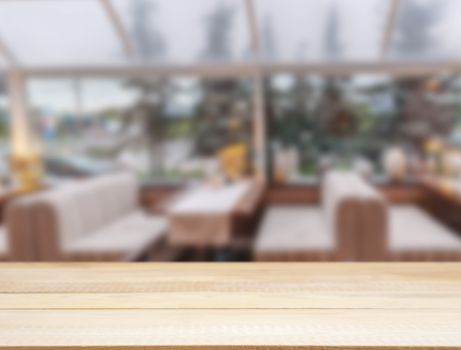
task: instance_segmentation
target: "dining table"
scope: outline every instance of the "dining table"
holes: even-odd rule
[[[258,213],[264,193],[264,185],[254,180],[244,180],[232,183],[216,185],[206,183],[188,188],[179,193],[166,209],[166,214],[168,221],[168,241],[170,245],[188,246],[202,248],[220,248],[229,246],[241,227],[239,219],[243,218],[253,222]]]

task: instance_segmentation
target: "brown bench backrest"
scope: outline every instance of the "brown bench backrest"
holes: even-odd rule
[[[333,231],[335,235],[336,241],[337,259],[344,261],[355,261],[359,258],[359,253],[357,241],[360,209],[360,199],[353,187],[358,180],[357,175],[348,172],[330,171],[324,177],[322,185],[322,207],[327,225],[330,225],[329,229]]]
[[[61,260],[61,252],[68,242],[92,233],[138,207],[138,190],[137,181],[134,175],[127,173],[117,173],[81,181],[52,190],[33,195],[23,201],[12,204],[7,214],[7,223],[16,260],[31,260],[52,261]]]
[[[364,180],[360,178],[357,184],[357,191],[360,195],[361,199],[360,212],[360,220],[358,242],[359,248],[359,259],[362,261],[381,261],[386,259],[387,254],[389,222],[389,214],[388,203],[382,194],[375,188]]]

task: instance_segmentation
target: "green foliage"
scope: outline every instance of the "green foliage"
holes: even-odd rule
[[[7,111],[3,109],[0,109],[0,138],[8,138],[9,134],[9,122],[8,120],[9,116]]]
[[[318,172],[318,162],[321,156],[328,155],[334,155],[334,166],[340,169],[349,169],[352,165],[353,157],[362,156],[370,160],[377,167],[380,162],[382,151],[389,143],[395,130],[394,125],[398,116],[375,112],[370,104],[365,101],[355,102],[341,96],[342,88],[349,88],[345,80],[323,79],[323,85],[312,86],[309,80],[302,77],[295,77],[295,82],[290,89],[283,91],[273,89],[269,91],[272,114],[269,136],[271,141],[276,141],[281,148],[295,147],[298,151],[300,159],[300,173],[306,176],[312,176]],[[338,135],[331,128],[336,119],[328,120],[339,110],[344,110],[352,116],[352,126],[350,134]],[[370,96],[375,93],[385,93],[394,94],[394,90],[389,90],[389,86],[380,85],[378,90],[369,89],[361,92],[363,96]]]
[[[115,159],[118,154],[118,150],[114,148],[98,147],[94,147],[92,148],[88,148],[86,152],[89,157],[97,159]]]
[[[189,119],[171,120],[166,123],[164,131],[164,135],[168,138],[191,137],[194,126],[195,119],[191,118]]]

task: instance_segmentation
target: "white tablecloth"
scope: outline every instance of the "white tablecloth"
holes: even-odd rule
[[[170,211],[171,214],[181,214],[198,213],[202,214],[211,213],[209,214],[226,213],[231,212],[236,206],[240,200],[250,188],[250,182],[240,182],[233,184],[226,185],[219,187],[213,187],[209,185],[201,185],[188,191],[171,206]]]

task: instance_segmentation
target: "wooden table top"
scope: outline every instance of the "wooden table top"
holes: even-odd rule
[[[99,264],[74,263],[70,264],[0,264],[0,349],[83,349],[149,349],[160,347],[192,349],[201,346],[236,349],[236,347],[274,349],[300,347],[307,349],[461,349],[461,264],[452,263],[392,264],[316,263],[251,263],[221,264],[187,263]]]

